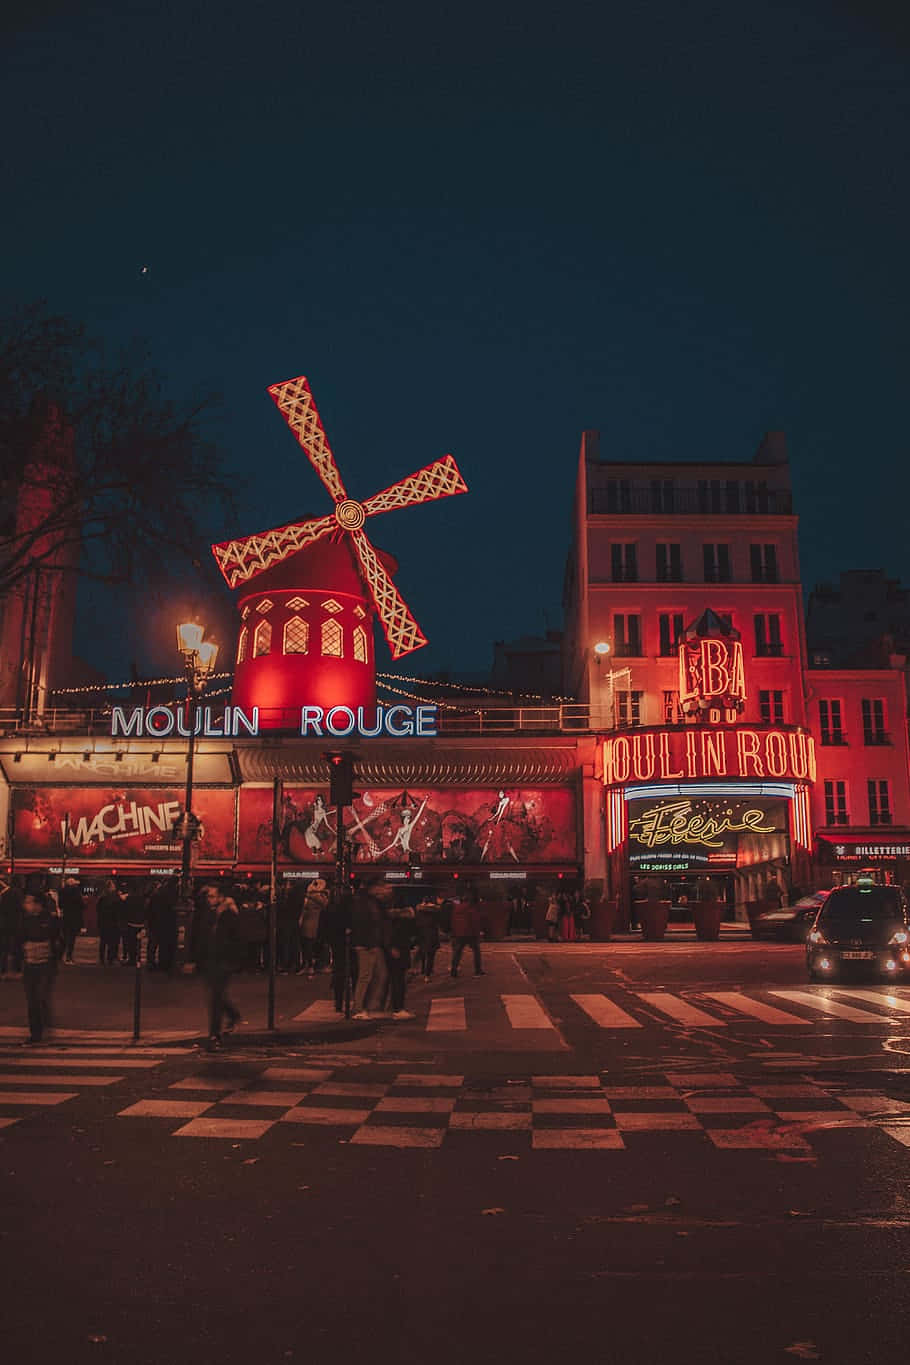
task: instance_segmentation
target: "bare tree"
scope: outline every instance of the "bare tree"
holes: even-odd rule
[[[216,449],[203,430],[211,399],[180,405],[164,396],[161,378],[143,357],[110,362],[81,325],[51,314],[41,304],[0,321],[0,597],[20,587],[28,575],[45,565],[66,566],[89,577],[112,584],[133,583],[142,575],[158,580],[162,567],[174,571],[199,559],[199,552],[232,504],[230,482],[220,468]]]

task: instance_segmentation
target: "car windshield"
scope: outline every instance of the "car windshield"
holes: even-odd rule
[[[823,905],[819,922],[823,924],[837,920],[876,919],[901,918],[901,897],[897,887],[876,887],[864,888],[850,887],[833,891]]]

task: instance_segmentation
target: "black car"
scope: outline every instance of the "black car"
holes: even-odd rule
[[[898,887],[860,884],[833,890],[820,909],[806,944],[808,975],[812,981],[829,980],[840,973],[855,969],[870,971],[885,979],[894,979],[910,974],[910,926],[906,899]]]
[[[800,898],[793,906],[769,908],[755,917],[752,923],[752,936],[756,939],[777,939],[805,943],[820,908],[829,894],[828,890],[821,890]]]

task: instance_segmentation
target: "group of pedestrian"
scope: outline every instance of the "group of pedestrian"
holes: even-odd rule
[[[549,896],[545,917],[548,940],[552,942],[574,942],[588,933],[591,913],[590,905],[580,890],[569,893],[553,893]]]
[[[11,963],[13,976],[21,976],[25,993],[29,1027],[28,1044],[39,1044],[51,1025],[51,999],[58,963],[68,949],[71,957],[71,946],[78,929],[73,930],[74,897],[66,897],[71,885],[65,883],[59,898],[44,878],[31,878],[28,884],[15,875],[0,896],[0,951],[3,978],[7,980]],[[68,919],[63,918],[61,902],[69,907]]]

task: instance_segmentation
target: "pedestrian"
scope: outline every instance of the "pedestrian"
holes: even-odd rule
[[[481,928],[480,921],[479,898],[476,892],[469,892],[468,897],[455,903],[452,914],[452,934],[454,942],[450,971],[451,978],[457,977],[459,964],[465,947],[469,946],[472,950],[475,976],[483,975],[479,937]]]
[[[31,1045],[40,1043],[51,1026],[51,996],[61,949],[61,926],[59,918],[34,894],[26,894],[23,899],[23,911],[20,922],[19,935],[24,962],[23,981],[26,997],[30,1035],[28,1041]]]
[[[555,894],[549,895],[545,917],[545,921],[548,941],[553,942],[557,941],[560,912],[559,900]]]
[[[285,884],[280,891],[276,909],[277,951],[277,969],[280,974],[287,974],[296,970],[298,950],[298,922],[299,910],[295,910],[293,891]]]
[[[579,939],[585,936],[590,937],[591,909],[590,904],[581,890],[575,890],[573,898],[575,922]]]
[[[417,906],[415,923],[417,940],[419,969],[425,981],[429,981],[433,974],[436,954],[440,943],[440,922],[442,910],[443,896],[439,894],[434,896],[426,895]]]
[[[0,897],[0,979],[7,980],[12,966],[12,975],[19,975],[22,971],[21,941],[19,935],[24,900],[23,879],[18,875],[13,875],[8,885]]]
[[[157,964],[160,971],[170,973],[176,964],[178,937],[178,909],[179,883],[177,877],[170,877],[160,886],[158,909],[158,955]]]
[[[116,963],[120,938],[119,917],[121,897],[113,880],[109,879],[102,886],[96,907],[96,912],[99,935],[99,963],[104,966]]]
[[[414,1014],[405,1008],[406,985],[411,951],[416,935],[415,913],[412,907],[402,902],[396,902],[391,906],[383,923],[383,944],[388,974],[392,1018],[399,1020],[415,1018]]]
[[[137,882],[127,893],[121,904],[120,916],[122,951],[121,962],[126,965],[136,966],[139,960],[140,948],[140,936],[147,923],[147,899],[142,886]]]
[[[765,887],[763,898],[766,904],[775,908],[780,908],[782,904],[782,893],[780,885],[776,878],[772,876],[769,879]]]
[[[331,985],[336,1011],[341,1014],[344,1010],[346,983],[349,976],[352,995],[356,987],[358,976],[358,959],[349,937],[353,921],[353,896],[346,892],[340,898],[330,897],[321,918],[319,933],[320,940],[328,945],[332,953]]]
[[[319,969],[319,962],[321,947],[319,940],[319,929],[320,919],[328,902],[326,882],[320,876],[309,882],[299,920],[299,926],[301,953],[301,972],[305,971],[308,977],[312,977]]]
[[[207,911],[199,937],[199,961],[208,991],[208,1050],[215,1050],[222,1045],[222,1030],[232,1032],[242,1015],[228,996],[227,990],[231,975],[237,969],[242,951],[238,907],[233,899],[226,896],[222,887],[218,885],[207,888]],[[224,1025],[224,1015],[229,1021]]]
[[[236,907],[239,902],[238,917],[238,937],[243,946],[240,956],[240,961],[247,970],[258,971],[264,968],[268,943],[268,926],[266,916],[266,906],[258,887],[247,886],[237,893],[237,898],[228,897]]]
[[[382,946],[382,908],[374,892],[375,884],[368,889],[360,886],[354,894],[352,906],[352,942],[357,957],[358,973],[353,1005],[353,1017],[357,1019],[371,1018],[371,1011],[381,1004],[387,986],[387,971]]]
[[[576,938],[576,928],[574,908],[574,902],[565,894],[558,896],[559,910],[559,936],[562,941],[574,942]]]
[[[146,960],[148,971],[156,970],[158,963],[158,958],[160,938],[160,922],[162,882],[156,880],[151,887],[148,899],[147,916],[148,937],[146,951]]]
[[[73,964],[74,944],[83,927],[85,906],[78,878],[71,876],[66,876],[59,897],[60,912],[63,930],[64,960],[67,964]]]

